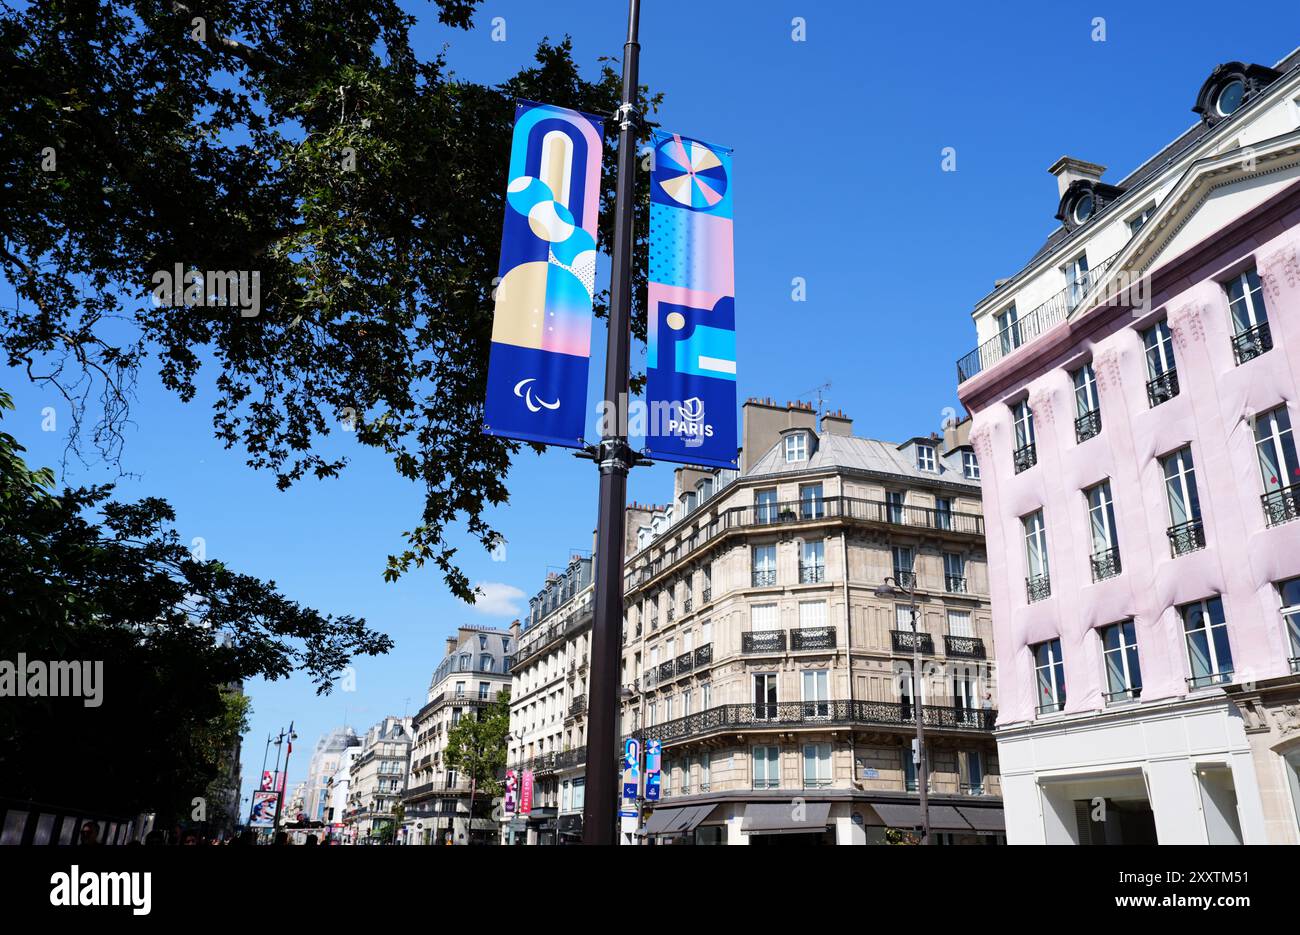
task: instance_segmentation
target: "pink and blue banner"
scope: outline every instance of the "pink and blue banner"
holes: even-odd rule
[[[504,223],[489,362],[484,431],[497,436],[569,447],[583,447],[596,261],[597,218],[599,209],[603,127],[600,119],[553,105],[520,102],[517,106],[510,159]]]
[[[737,461],[735,317],[731,150],[692,139],[656,131],[651,187],[646,396],[649,414],[645,451],[655,457],[676,462],[734,468]]]

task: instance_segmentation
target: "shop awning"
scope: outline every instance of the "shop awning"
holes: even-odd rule
[[[755,803],[747,805],[741,828],[743,833],[777,834],[783,833],[821,832],[827,827],[830,804],[813,802],[796,808],[788,803]]]
[[[650,815],[645,828],[646,835],[691,833],[713,810],[715,806],[709,805],[686,806],[675,808],[658,808]]]
[[[903,803],[872,803],[872,807],[886,826],[902,829],[919,829],[922,825],[922,813],[919,805]],[[942,805],[931,805],[928,810],[930,830],[955,831],[967,832],[972,828],[955,807]]]
[[[1003,808],[976,808],[967,806],[958,808],[958,810],[975,831],[1000,832],[1005,832],[1005,822]]]

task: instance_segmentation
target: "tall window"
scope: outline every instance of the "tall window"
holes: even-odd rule
[[[905,496],[902,491],[887,490],[885,493],[886,501],[887,522],[897,524],[903,524],[904,502]]]
[[[963,450],[962,454],[963,476],[968,479],[980,480],[980,471],[977,457],[973,451]]]
[[[824,540],[819,539],[815,540],[804,540],[801,552],[799,573],[800,583],[814,583],[823,581],[825,577],[825,560],[824,556],[825,544]]]
[[[752,585],[756,587],[774,585],[776,581],[776,544],[754,546],[752,550],[753,558],[753,578]]]
[[[770,720],[776,718],[778,702],[777,673],[755,673],[753,677],[754,691],[755,719]]]
[[[945,585],[946,590],[951,593],[965,593],[967,590],[965,572],[965,559],[961,553],[944,553]]]
[[[832,784],[831,765],[831,745],[827,743],[813,743],[803,745],[804,783],[804,788],[821,788],[828,787]]]
[[[947,616],[948,633],[953,636],[970,638],[975,637],[970,610],[948,609]]]
[[[755,746],[752,752],[753,771],[754,775],[753,783],[755,789],[775,789],[780,787],[780,765],[779,761],[780,749],[776,746]]]
[[[706,792],[710,791],[711,783],[711,756],[710,752],[706,750],[700,757],[699,761],[700,771],[700,782],[699,786],[701,792]]]
[[[827,670],[819,669],[817,670],[803,670],[801,677],[801,685],[803,708],[803,717],[808,718],[814,717],[821,718],[829,717],[829,674]]]
[[[1171,333],[1166,321],[1162,320],[1146,330],[1142,334],[1145,350],[1148,377],[1147,392],[1150,407],[1155,407],[1179,394],[1179,387]]]
[[[1232,341],[1237,362],[1243,363],[1271,349],[1272,341],[1261,283],[1256,269],[1252,267],[1225,284],[1229,299],[1229,308],[1234,337]]]
[[[1066,278],[1069,301],[1069,306],[1074,309],[1085,296],[1089,287],[1088,266],[1086,254],[1082,254],[1062,267]]]
[[[1108,684],[1107,701],[1138,698],[1141,694],[1142,682],[1133,620],[1127,620],[1103,628],[1100,633],[1103,650],[1103,660]]]
[[[827,626],[827,603],[823,600],[816,601],[800,601],[799,606],[799,629],[823,628]]]
[[[1178,608],[1183,620],[1191,676],[1188,681],[1190,687],[1197,688],[1230,681],[1233,673],[1233,660],[1221,598],[1214,597]]]
[[[936,454],[934,446],[923,444],[916,444],[916,460],[917,468],[922,471],[933,472],[937,470]]]
[[[906,791],[911,792],[918,792],[917,775],[917,767],[912,746],[904,746],[900,752]]]
[[[1008,354],[1022,343],[1017,311],[1014,304],[1001,312],[994,315],[994,320],[998,330],[1000,347],[1003,355]]]
[[[1042,509],[1022,518],[1022,525],[1025,537],[1026,555],[1027,583],[1030,602],[1050,596],[1050,577],[1045,526]]]
[[[1035,669],[1038,698],[1038,713],[1049,713],[1062,710],[1066,700],[1065,682],[1060,640],[1052,639],[1032,647],[1035,661]]]
[[[1092,544],[1092,572],[1094,581],[1118,575],[1121,569],[1115,525],[1114,507],[1109,482],[1105,481],[1087,490],[1086,495]]]
[[[824,515],[823,492],[823,487],[821,483],[801,485],[799,489],[800,495],[801,518],[806,519],[820,518]]]
[[[984,773],[983,754],[978,750],[959,751],[959,764],[961,791],[971,795],[984,795]]]
[[[785,461],[789,463],[800,462],[807,460],[807,434],[803,432],[797,432],[786,436],[784,444],[785,450]]]
[[[1273,525],[1293,519],[1300,515],[1300,470],[1289,415],[1284,405],[1257,416],[1255,420],[1255,439],[1264,490],[1263,503],[1268,524]]]
[[[777,490],[773,489],[755,490],[755,507],[756,521],[760,523],[768,523],[777,521]]]
[[[1278,586],[1282,604],[1281,612],[1288,642],[1291,672],[1300,672],[1300,577],[1281,582]]]
[[[911,547],[894,546],[892,550],[894,579],[902,586],[911,587],[915,585],[915,577],[914,570],[915,554]]]
[[[952,499],[947,497],[936,497],[935,504],[935,523],[937,528],[947,530],[953,529],[953,512]]]
[[[1154,212],[1155,208],[1154,204],[1149,204],[1140,212],[1128,220],[1127,224],[1130,231],[1130,236],[1135,235],[1151,216]]]
[[[1076,438],[1079,443],[1098,434],[1101,428],[1100,415],[1095,376],[1091,363],[1087,363],[1072,373],[1076,410]]]
[[[906,604],[896,604],[896,629],[905,632],[915,632],[916,617],[911,606]]]
[[[1016,473],[1026,470],[1036,464],[1037,458],[1033,414],[1027,400],[1023,400],[1012,407],[1015,447],[1013,454],[1013,465]]]
[[[1191,449],[1184,447],[1164,457],[1161,461],[1165,482],[1171,526],[1168,532],[1171,542],[1171,552],[1175,556],[1204,547],[1205,541]]]

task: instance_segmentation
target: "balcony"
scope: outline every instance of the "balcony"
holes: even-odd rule
[[[965,576],[945,575],[945,585],[946,591],[950,593],[961,594],[967,593],[967,580]]]
[[[706,604],[712,601],[712,590],[710,586],[705,586],[702,590],[702,602]]]
[[[1211,673],[1189,677],[1186,680],[1189,690],[1194,690],[1231,682],[1235,673],[1231,670],[1221,672]]]
[[[1179,394],[1179,385],[1176,369],[1172,368],[1154,378],[1146,383],[1149,406],[1153,408],[1172,399]]]
[[[1050,597],[1051,591],[1050,576],[1046,573],[1026,578],[1027,601],[1033,603]]]
[[[986,658],[986,651],[982,639],[972,636],[944,635],[946,656],[953,657],[980,659]]]
[[[578,695],[573,700],[570,706],[568,714],[569,718],[574,718],[586,713],[588,700],[587,695]]]
[[[915,589],[917,585],[917,575],[912,571],[895,568],[893,571],[893,578],[898,586],[905,589]]]
[[[696,648],[694,652],[694,667],[699,668],[711,664],[713,660],[713,653],[712,644],[708,643]]]
[[[675,608],[670,605],[667,609],[666,615],[666,619],[667,623],[671,624],[675,619]]]
[[[1037,463],[1036,446],[1035,442],[1030,442],[1018,448],[1013,453],[1013,463],[1015,473],[1020,473],[1032,467]]]
[[[1066,287],[957,361],[958,382],[962,383],[987,369],[1054,326],[1064,321],[1096,284],[1114,261],[1116,254],[1083,273]]]
[[[825,581],[825,569],[824,565],[808,565],[800,564],[799,569],[799,581],[801,584],[818,583]]]
[[[1038,714],[1048,714],[1057,713],[1063,710],[1064,702],[1063,698],[1059,700],[1055,699],[1047,701],[1038,705],[1036,710]]]
[[[782,653],[786,652],[786,634],[784,630],[760,630],[742,632],[742,654],[759,654]]]
[[[790,647],[792,651],[809,650],[830,650],[836,648],[836,631],[834,627],[828,626],[806,627],[789,630]]]
[[[658,685],[673,679],[676,673],[675,662],[672,660],[659,664],[656,671]]]
[[[1101,430],[1101,417],[1099,409],[1093,409],[1077,417],[1075,421],[1076,441],[1081,443],[1098,435]]]
[[[759,587],[772,586],[776,584],[776,573],[775,569],[766,569],[764,570],[754,570],[752,573],[752,587]]]
[[[915,708],[908,703],[868,701],[829,700],[813,702],[755,703],[722,705],[637,731],[635,736],[667,743],[680,742],[716,733],[804,727],[825,729],[826,725],[880,726],[910,729],[915,723]],[[923,723],[927,729],[990,732],[996,720],[996,710],[926,705],[921,708]]]
[[[693,599],[690,595],[683,599],[683,614],[689,614],[693,612]]]
[[[1091,557],[1092,578],[1094,582],[1117,576],[1122,572],[1122,566],[1118,546],[1095,553]]]
[[[1236,363],[1240,365],[1261,355],[1272,349],[1273,345],[1269,323],[1266,321],[1234,335],[1231,339]]]
[[[901,653],[912,653],[919,642],[920,653],[934,655],[934,646],[932,637],[929,633],[923,632],[918,633],[910,630],[891,630],[891,641],[894,652]]]
[[[1141,694],[1141,687],[1121,689],[1116,691],[1104,693],[1104,698],[1107,705],[1117,704],[1121,704],[1127,701],[1135,701],[1139,699]]]
[[[1167,535],[1170,541],[1171,556],[1175,557],[1204,548],[1207,544],[1202,521],[1198,518],[1167,528]]]
[[[1261,502],[1265,513],[1266,525],[1271,527],[1285,523],[1300,517],[1300,483],[1265,493],[1261,497]]]
[[[680,676],[689,673],[694,667],[694,654],[690,650],[676,657],[675,664],[675,675]]]

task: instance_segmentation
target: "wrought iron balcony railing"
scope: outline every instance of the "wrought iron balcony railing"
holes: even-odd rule
[[[752,587],[758,587],[771,586],[776,584],[776,572],[773,568],[769,570],[754,570],[752,573]]]
[[[891,642],[894,651],[900,653],[912,653],[917,643],[920,643],[920,652],[924,654],[934,654],[934,645],[932,636],[926,632],[916,632],[908,630],[891,630]]]
[[[1094,581],[1099,581],[1119,575],[1123,571],[1118,547],[1117,546],[1095,553],[1091,557],[1092,577]]]
[[[1146,388],[1150,407],[1153,408],[1172,399],[1179,394],[1180,389],[1176,369],[1172,368],[1148,381]]]
[[[708,604],[712,599],[712,590],[710,586],[705,586],[702,590],[702,602]]]
[[[1139,700],[1141,693],[1141,686],[1134,688],[1127,688],[1105,693],[1104,697],[1107,704],[1117,704],[1126,701]]]
[[[672,659],[660,664],[657,668],[657,678],[659,685],[672,679],[676,672],[675,663]]]
[[[1051,595],[1050,575],[1045,573],[1026,578],[1027,599],[1029,603],[1033,603],[1045,599]]]
[[[742,654],[773,653],[785,653],[787,644],[785,630],[769,630],[747,631],[742,633]]]
[[[1167,528],[1167,535],[1170,541],[1171,556],[1175,557],[1204,548],[1206,544],[1206,538],[1202,521],[1198,518]]]
[[[917,585],[917,576],[913,571],[896,568],[893,571],[893,578],[898,586],[905,589],[914,589]]]
[[[697,647],[694,651],[694,667],[698,668],[709,665],[713,660],[713,648],[711,642]]]
[[[1020,473],[1034,466],[1037,462],[1036,447],[1036,443],[1030,442],[1018,448],[1013,453],[1013,463],[1015,473]]]
[[[680,676],[688,673],[694,669],[694,655],[692,651],[688,651],[678,656],[675,661],[675,674]]]
[[[1290,670],[1294,674],[1300,674],[1300,655],[1289,659]]]
[[[679,742],[714,733],[743,730],[784,729],[806,726],[821,727],[831,724],[897,727],[906,729],[915,725],[915,707],[906,703],[852,700],[828,700],[828,701],[732,704],[718,706],[660,724],[639,729],[634,735],[646,739],[654,739],[666,744]],[[926,729],[970,731],[990,731],[996,720],[996,710],[927,705],[920,707]]]
[[[1063,708],[1065,702],[1063,698],[1049,700],[1039,704],[1037,707],[1037,714],[1047,714],[1060,712]]]
[[[693,597],[688,596],[683,599],[683,614],[689,614],[693,612]]]
[[[986,658],[986,652],[983,640],[977,637],[953,635],[949,634],[944,636],[945,648],[946,655],[953,657],[958,657],[980,659]]]
[[[1076,441],[1080,443],[1098,435],[1101,430],[1101,415],[1099,409],[1093,409],[1078,416],[1075,421]]]
[[[1232,682],[1234,671],[1230,669],[1224,671],[1188,677],[1186,681],[1189,689],[1197,689]]]
[[[586,713],[587,707],[587,703],[588,699],[586,695],[579,695],[573,698],[569,711],[569,717],[576,717]]]
[[[806,565],[801,563],[799,567],[799,579],[800,583],[818,583],[825,580],[825,569],[824,565]]]
[[[1240,332],[1234,335],[1231,340],[1237,364],[1240,365],[1263,354],[1272,349],[1273,345],[1269,323],[1265,321],[1253,327]]]
[[[1093,268],[1082,273],[1063,289],[958,360],[957,365],[959,384],[990,367],[1065,319],[1091,290],[1113,263],[1116,254],[1102,261]]]
[[[1300,518],[1300,483],[1268,492],[1261,496],[1261,502],[1264,510],[1267,526],[1274,526]]]
[[[827,650],[836,648],[836,629],[830,626],[796,628],[789,631],[790,647],[792,651],[805,650]]]
[[[965,576],[945,575],[945,584],[946,590],[950,593],[967,593],[967,580]]]
[[[672,623],[675,618],[675,608],[670,605],[667,609],[666,615],[666,619],[667,623]]]

